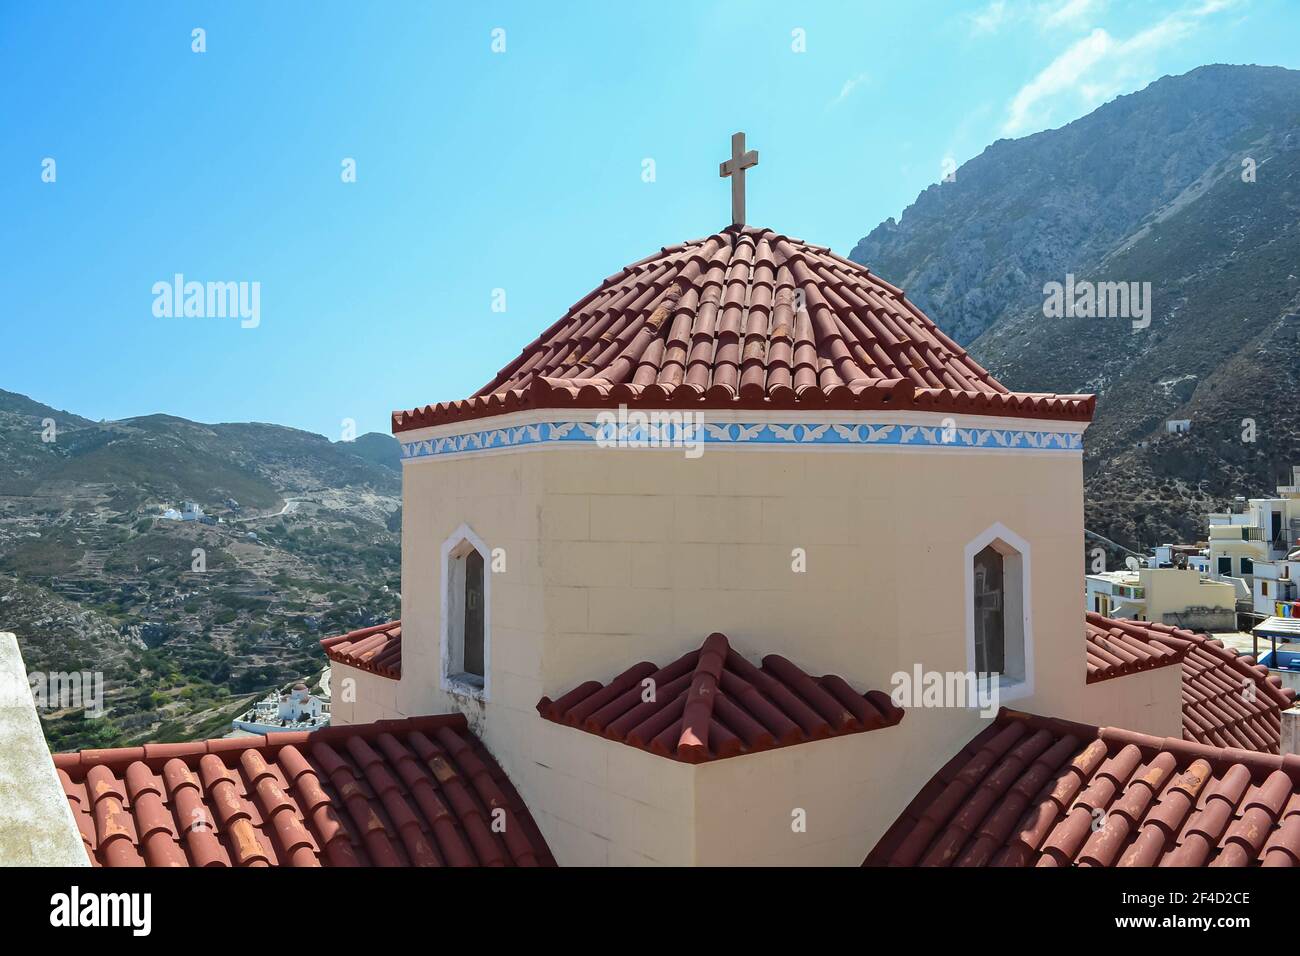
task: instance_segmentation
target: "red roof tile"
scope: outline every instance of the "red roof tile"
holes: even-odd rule
[[[758,668],[729,647],[726,636],[715,632],[696,650],[661,668],[649,662],[639,663],[604,685],[590,680],[556,700],[544,696],[536,707],[543,717],[670,758],[695,763],[776,748],[812,740],[878,729],[900,723],[904,713],[885,694],[875,690],[861,696],[838,676],[811,677],[784,657],[768,654]],[[647,689],[653,689],[652,699],[646,701]]]
[[[715,235],[669,247],[625,268],[582,299],[471,398],[392,413],[393,432],[531,408],[589,408],[622,404],[642,408],[785,409],[905,409],[1076,421],[1091,420],[1096,396],[1010,393],[891,284],[828,249],[759,228],[734,225]]]
[[[865,865],[980,866],[1294,866],[1300,863],[1300,757],[1268,755],[1004,711],[931,779],[866,858]]]
[[[361,629],[342,635],[322,639],[320,643],[328,659],[392,679],[401,679],[401,631],[400,620]]]
[[[1246,748],[1276,754],[1280,750],[1281,712],[1295,703],[1295,691],[1281,687],[1281,681],[1248,655],[1243,655],[1206,635],[1171,628],[1160,639],[1171,646],[1187,646],[1187,654],[1183,664],[1183,688],[1184,738],[1218,746]],[[1163,629],[1167,625],[1152,625]]]
[[[1182,662],[1184,738],[1202,743],[1278,754],[1280,748],[1281,712],[1294,705],[1296,694],[1251,657],[1227,647],[1218,639],[1161,623],[1115,620],[1088,612],[1085,621],[1085,638],[1088,648],[1088,683],[1176,661]],[[1163,657],[1158,649],[1168,651]]]
[[[92,863],[101,866],[159,866],[554,865],[554,861],[538,829],[504,773],[469,730],[463,714],[331,727],[320,730],[53,755],[54,761]]]
[[[1113,619],[1091,612],[1086,612],[1084,633],[1087,655],[1087,683],[1093,683],[1137,672],[1179,663],[1186,657],[1187,648],[1176,649],[1157,640],[1145,622]]]

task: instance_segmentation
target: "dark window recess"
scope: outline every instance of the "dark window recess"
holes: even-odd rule
[[[1241,568],[1241,574],[1244,575],[1253,574],[1253,560],[1249,558],[1243,557],[1240,562]]]
[[[1221,575],[1231,575],[1231,557],[1218,557],[1218,573]]]
[[[471,550],[465,558],[464,630],[463,663],[464,672],[482,678],[484,674],[484,559],[477,550]]]
[[[1003,593],[1004,565],[1003,556],[991,545],[976,554],[974,561],[974,634],[976,671],[982,673],[1003,673],[1005,668],[1005,638]]]

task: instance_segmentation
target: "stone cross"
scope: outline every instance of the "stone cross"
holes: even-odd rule
[[[743,225],[745,221],[745,170],[756,165],[758,161],[758,152],[754,150],[745,151],[745,132],[734,133],[731,139],[732,154],[730,159],[720,164],[720,178],[732,177],[732,214],[733,224]]]

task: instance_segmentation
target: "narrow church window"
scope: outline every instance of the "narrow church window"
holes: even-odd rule
[[[487,700],[490,679],[491,583],[486,563],[489,548],[467,526],[463,526],[443,544],[441,632],[442,688],[453,693]]]
[[[1033,694],[1033,666],[1029,598],[1029,543],[998,523],[966,545],[966,627],[967,657],[971,671],[995,680],[1003,700]],[[1104,596],[1097,596],[1097,607],[1105,612],[1108,603]]]
[[[465,559],[463,649],[463,673],[482,679],[484,673],[483,660],[484,625],[484,600],[483,587],[484,565],[483,556],[476,550],[471,550]]]
[[[1005,647],[1003,585],[1004,572],[1002,555],[991,546],[987,546],[975,556],[975,670],[980,673],[1005,673]]]

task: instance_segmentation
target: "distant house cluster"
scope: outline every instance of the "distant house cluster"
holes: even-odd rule
[[[218,524],[220,519],[207,515],[203,509],[196,502],[190,501],[184,501],[180,510],[169,508],[163,512],[162,518],[167,520],[196,521],[203,524],[212,525]]]
[[[1282,625],[1276,622],[1300,617],[1300,466],[1294,466],[1290,485],[1280,485],[1274,498],[1237,498],[1227,511],[1206,515],[1207,540],[1197,545],[1162,544],[1145,562],[1146,566],[1087,575],[1086,581],[1088,610],[1105,615],[1197,629],[1228,631],[1237,629],[1237,613],[1252,617],[1261,636],[1285,635],[1300,640],[1300,628]]]
[[[326,695],[312,695],[304,682],[296,682],[289,691],[273,691],[232,721],[233,730],[247,734],[263,734],[286,730],[315,730],[330,725],[330,702]]]
[[[1297,589],[1297,579],[1300,575],[1300,466],[1293,466],[1291,484],[1278,486],[1276,497],[1237,500],[1229,511],[1208,515],[1209,533],[1208,556],[1210,574],[1216,578],[1237,582],[1253,616],[1269,625],[1270,619],[1300,617],[1300,594]]]

